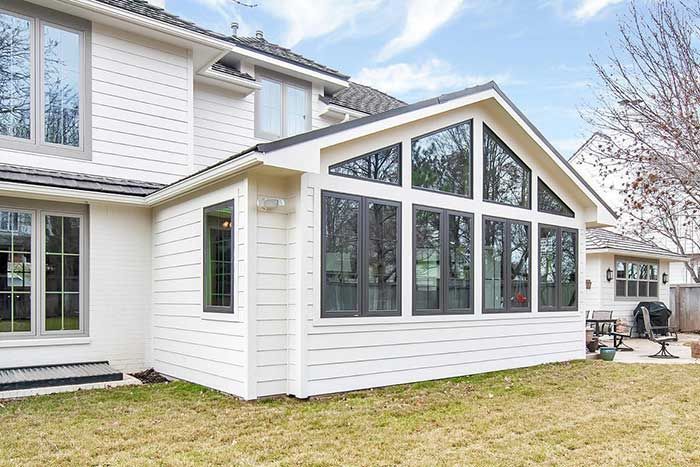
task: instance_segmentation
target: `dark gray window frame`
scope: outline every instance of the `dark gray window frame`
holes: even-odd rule
[[[554,190],[545,183],[541,178],[537,177],[538,200],[538,204],[537,208],[538,212],[541,212],[559,216],[571,218],[575,218],[575,212],[556,194]],[[567,209],[572,213],[571,215],[558,212],[541,208],[540,203],[540,188],[541,186],[550,192],[556,199],[559,202]]]
[[[578,265],[580,256],[579,248],[579,230],[577,229],[548,224],[538,224],[537,239],[538,258],[537,265],[537,270],[538,286],[537,290],[538,298],[538,311],[543,312],[570,311],[578,311],[579,299],[579,289],[580,277]],[[540,269],[542,253],[541,248],[540,237],[542,229],[550,229],[556,231],[557,261],[556,268],[555,291],[556,302],[554,306],[544,306],[539,302],[540,286]],[[562,232],[569,232],[574,234],[576,239],[576,253],[575,257],[576,271],[576,302],[574,306],[562,306],[561,275],[562,241]]]
[[[402,230],[402,202],[332,191],[322,190],[321,197],[321,318],[380,317],[390,317],[401,316],[402,305],[401,300],[402,292],[401,288],[402,268],[401,254],[402,248],[401,234]],[[359,210],[358,229],[358,311],[328,311],[324,310],[326,287],[326,240],[323,231],[326,221],[326,207],[325,200],[329,197],[333,197],[358,201],[360,206]],[[369,224],[366,213],[367,207],[370,202],[397,207],[397,246],[398,252],[396,256],[397,280],[397,310],[381,311],[371,311],[367,310],[369,295],[367,266],[369,250],[364,248],[369,232]]]
[[[328,169],[329,175],[333,176],[342,177],[354,180],[366,181],[376,183],[392,186],[402,186],[402,180],[403,172],[402,167],[403,153],[402,148],[403,146],[401,142],[392,144],[376,150],[371,151],[355,157],[330,165]],[[398,147],[398,163],[399,167],[398,174],[398,183],[394,183],[382,180],[362,177],[358,177],[350,175],[335,173],[331,172],[334,168],[357,160],[363,159],[378,152],[393,148]]]
[[[533,177],[532,170],[503,140],[484,121],[482,128],[482,178],[482,197],[484,202],[505,206],[513,207],[526,210],[532,210],[533,185],[532,182]],[[485,197],[486,195],[486,146],[484,142],[487,131],[501,144],[508,150],[518,163],[528,170],[528,182],[529,186],[528,195],[528,206],[519,206],[495,200],[490,200]]]
[[[532,261],[532,223],[529,221],[522,221],[513,219],[482,215],[482,291],[486,290],[485,284],[487,279],[483,273],[485,270],[485,257],[483,253],[486,247],[486,243],[485,226],[487,221],[504,222],[504,269],[503,273],[505,277],[502,278],[504,286],[504,308],[487,308],[485,299],[482,293],[482,314],[528,313],[532,312],[533,283],[532,278],[532,272],[533,268]],[[530,296],[527,307],[520,307],[513,309],[509,298],[510,294],[512,280],[511,273],[511,224],[519,224],[528,226],[528,284],[530,292]]]
[[[656,259],[625,256],[615,256],[613,270],[614,277],[613,281],[614,285],[614,297],[616,301],[639,301],[642,299],[659,299],[661,282],[660,262]],[[637,285],[637,294],[633,296],[628,295],[628,282],[631,280],[627,278],[627,267],[631,262],[640,266],[643,264],[656,266],[657,272],[657,280],[651,280],[649,279],[645,280],[636,279]],[[657,292],[655,296],[650,295],[644,296],[639,296],[639,282],[641,281],[649,283],[652,282],[657,282]],[[626,263],[625,270],[625,279],[617,279],[617,263],[622,262]],[[618,295],[617,290],[617,281],[625,281],[625,296]]]
[[[236,278],[235,261],[236,257],[235,252],[236,245],[235,240],[235,232],[236,228],[235,215],[235,204],[234,200],[227,201],[204,207],[202,221],[202,235],[203,267],[202,284],[203,312],[208,313],[212,313],[235,314],[235,284]],[[207,305],[207,295],[206,284],[208,271],[207,262],[209,255],[209,251],[207,239],[207,229],[206,216],[208,211],[215,210],[223,207],[227,207],[231,208],[231,273],[231,303],[228,307]]]
[[[434,193],[442,194],[461,198],[470,199],[474,199],[474,119],[471,118],[424,134],[411,138],[411,146],[410,150],[411,154],[411,185],[412,189]],[[469,123],[470,129],[470,148],[469,173],[470,192],[467,194],[462,194],[437,190],[423,187],[415,186],[413,182],[412,174],[413,170],[413,145],[414,141],[418,140],[467,123]]]
[[[413,237],[412,242],[412,286],[413,292],[412,315],[417,316],[429,316],[474,314],[474,247],[475,225],[473,213],[437,208],[433,206],[413,205],[412,216]],[[417,250],[416,225],[416,214],[418,210],[440,213],[440,268],[441,288],[439,296],[439,309],[417,309],[415,296],[417,292],[416,269]],[[470,307],[462,309],[447,309],[449,287],[447,280],[449,273],[449,215],[468,217],[471,221],[471,235],[470,248],[472,256],[472,261],[470,278],[471,290],[469,301]]]
[[[31,55],[32,65],[31,104],[31,138],[27,140],[12,137],[0,136],[0,147],[22,151],[34,152],[39,154],[87,160],[92,160],[92,25],[90,21],[20,0],[3,0],[0,10],[28,18],[32,22]],[[80,147],[76,148],[42,141],[44,118],[42,82],[43,84],[43,51],[41,38],[43,38],[42,24],[72,30],[80,34],[81,46],[81,77],[80,90],[81,94],[80,111]]]

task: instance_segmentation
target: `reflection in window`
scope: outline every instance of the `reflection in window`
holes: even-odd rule
[[[398,206],[385,204],[379,202],[369,201],[366,208],[368,229],[368,240],[367,244],[368,256],[368,309],[370,313],[376,312],[399,311],[398,300],[399,293],[398,254],[399,235],[398,212]]]
[[[233,202],[227,202],[222,204],[206,208],[204,213],[205,231],[205,242],[204,249],[205,253],[204,282],[204,311],[233,313],[233,235],[234,229]]]
[[[578,304],[578,253],[577,232],[573,230],[554,226],[539,226],[539,308],[544,311],[575,310]]]
[[[530,307],[530,292],[529,288],[530,270],[530,243],[529,224],[510,220],[484,218],[484,312],[503,312],[528,311]]]
[[[472,193],[471,179],[472,175],[472,121],[463,123],[417,138],[412,141],[412,181],[413,187],[471,197]]]
[[[260,79],[261,88],[258,95],[261,103],[259,115],[260,129],[264,133],[278,137],[282,136],[282,125],[281,121],[282,115],[282,101],[281,97],[282,89],[282,85],[278,82],[267,79]]]
[[[29,20],[5,13],[0,12],[0,136],[7,136],[25,139],[31,138],[31,81],[32,75],[31,48],[31,24]]]
[[[557,233],[556,229],[552,228],[541,227],[539,239],[539,256],[540,260],[539,273],[539,286],[540,290],[539,299],[539,304],[541,308],[556,307],[556,280],[558,271],[557,258]]]
[[[511,247],[510,258],[511,265],[510,270],[510,294],[511,308],[529,308],[529,301],[530,293],[529,289],[530,255],[529,247],[530,243],[530,237],[529,226],[526,224],[513,223],[510,227],[510,243]]]
[[[441,253],[442,249],[441,234],[441,212],[422,210],[416,210],[415,215],[415,298],[414,296],[416,310],[428,310],[432,312],[439,312],[441,305]]]
[[[464,310],[471,309],[472,289],[471,291],[472,271],[472,220],[470,216],[449,214],[448,218],[449,222],[448,229],[449,240],[448,287],[448,301],[447,306],[449,310]]]
[[[57,331],[80,330],[80,322],[80,218],[65,216],[46,215],[44,219],[45,223],[45,267],[44,278],[45,300],[45,331]]]
[[[43,62],[44,78],[43,87],[44,109],[44,142],[77,147],[80,145],[80,81],[81,59],[81,41],[78,33],[46,25],[43,28]]]
[[[505,290],[504,283],[504,261],[505,223],[498,221],[487,219],[484,223],[484,248],[483,252],[484,260],[484,309],[505,309],[504,294]]]
[[[325,263],[324,312],[345,312],[349,311],[359,313],[359,278],[358,274],[359,232],[359,219],[360,203],[359,199],[347,199],[338,197],[326,196],[324,200],[325,222],[323,226],[325,242]]]
[[[530,209],[530,182],[531,174],[530,169],[484,124],[483,133],[484,159],[484,200],[496,202]]]
[[[577,237],[576,233],[566,230],[561,230],[561,281],[561,307],[575,307],[577,303]]]
[[[628,260],[616,259],[616,266],[615,293],[616,297],[643,298],[658,298],[658,265],[642,259],[637,260],[631,259]]]
[[[7,211],[0,211],[0,333],[19,333],[32,331],[32,313],[31,298],[32,276],[32,217],[30,213]]]
[[[335,175],[341,175],[355,178],[380,181],[396,185],[400,185],[400,170],[401,158],[400,145],[398,144],[356,158],[333,165],[329,169],[329,173]]]
[[[287,85],[286,88],[286,136],[292,136],[306,131],[307,107],[307,93],[303,88]]]
[[[544,212],[569,217],[575,217],[574,213],[542,180],[538,178],[538,209],[540,212]]]

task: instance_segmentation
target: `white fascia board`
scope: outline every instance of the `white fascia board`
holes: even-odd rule
[[[243,78],[233,76],[228,74],[215,71],[216,70],[208,69],[197,74],[197,80],[218,87],[223,87],[241,95],[246,96],[258,90],[262,87],[258,82]]]
[[[180,197],[218,181],[232,176],[257,166],[263,164],[263,160],[260,154],[256,152],[250,153],[216,165],[174,183],[145,197],[145,201],[148,206],[156,206],[163,203]]]
[[[348,117],[356,118],[360,118],[369,115],[369,114],[362,112],[343,107],[339,105],[335,104],[323,104],[323,107],[321,109],[320,115],[343,120],[350,118]]]
[[[70,202],[85,202],[118,204],[122,204],[146,207],[145,197],[141,196],[113,194],[94,191],[82,190],[39,185],[8,182],[0,182],[0,192],[3,196],[18,197],[33,199],[49,200],[54,201],[58,200]]]
[[[641,252],[616,248],[595,248],[593,249],[586,249],[586,254],[611,254],[628,257],[635,257],[653,259],[659,259],[668,260],[672,262],[686,262],[691,258],[670,254],[667,255],[663,254],[657,254],[646,252]]]

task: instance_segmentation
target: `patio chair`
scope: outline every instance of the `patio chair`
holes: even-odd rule
[[[593,310],[589,319],[599,320],[606,319],[612,319],[613,310]],[[609,334],[613,331],[613,327],[611,323],[603,323],[598,325],[594,324],[593,326],[597,331],[598,335],[605,335]]]
[[[627,332],[619,332],[616,325],[610,333],[611,336],[613,336],[613,344],[615,348],[619,351],[631,351],[635,350],[625,343],[624,344],[624,339],[628,339],[634,337],[632,336],[633,330],[633,326],[627,326]]]
[[[649,310],[645,307],[641,307],[641,311],[643,315],[643,319],[646,333],[649,340],[662,346],[656,354],[648,356],[651,358],[662,358],[666,359],[675,358],[680,358],[670,353],[667,348],[669,342],[677,342],[678,340],[677,333],[666,326],[652,326],[649,314]],[[661,329],[668,330],[668,336],[656,336],[654,333],[654,329]]]

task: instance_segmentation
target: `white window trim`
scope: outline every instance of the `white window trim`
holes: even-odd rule
[[[639,302],[645,299],[652,300],[659,300],[661,292],[662,280],[661,281],[662,274],[660,268],[660,262],[654,259],[650,259],[621,256],[615,256],[613,266],[613,292],[615,301],[628,301]],[[656,267],[657,278],[655,280],[649,279],[629,279],[626,277],[620,280],[617,276],[617,265],[619,261],[625,263],[625,277],[628,273],[628,268],[630,264],[636,264],[639,268],[642,265],[650,265]],[[656,295],[639,296],[639,282],[647,282],[647,284],[654,282],[657,284],[657,291]],[[627,295],[628,291],[628,282],[632,281],[637,282],[637,294],[633,296]],[[617,294],[617,281],[625,281],[625,296]],[[642,272],[638,270],[638,275]],[[647,273],[650,275],[650,271]]]
[[[30,110],[30,138],[26,139],[4,135],[0,135],[0,147],[28,152],[81,159],[91,159],[91,126],[86,123],[92,120],[91,105],[91,24],[85,20],[77,18],[52,10],[17,0],[4,0],[7,4],[0,8],[0,12],[28,20],[30,24],[30,57],[31,61]],[[79,147],[44,142],[45,131],[44,127],[43,54],[44,25],[79,34],[80,44],[79,131]]]
[[[311,84],[265,70],[257,73],[258,81],[266,80],[274,82],[280,85],[280,135],[262,131],[262,99],[260,98],[262,89],[255,92],[255,137],[257,138],[271,141],[289,136],[287,125],[287,89],[290,87],[304,91],[306,103],[306,113],[305,132],[311,130]]]

